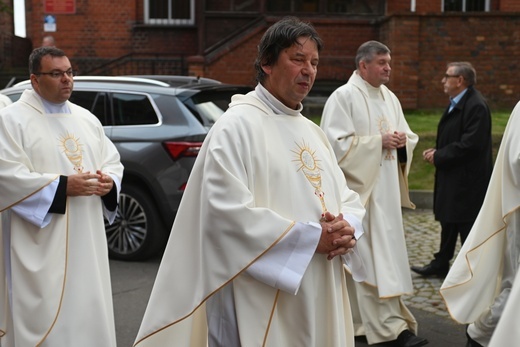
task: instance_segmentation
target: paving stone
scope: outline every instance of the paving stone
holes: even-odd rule
[[[429,263],[438,249],[440,241],[440,224],[435,220],[431,209],[417,209],[415,210],[403,209],[403,222],[410,266],[421,266]],[[437,278],[424,278],[412,272],[412,279],[414,287],[414,296],[403,296],[403,300],[407,306],[434,313],[442,317],[449,317],[445,304],[439,292],[443,279]],[[458,243],[455,256],[460,248]]]

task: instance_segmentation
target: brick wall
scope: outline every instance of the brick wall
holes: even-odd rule
[[[311,21],[314,26],[319,33],[324,42],[324,47],[320,55],[320,60],[318,68],[318,78],[322,81],[346,81],[350,76],[355,68],[354,60],[356,51],[360,44],[373,38],[377,33],[377,29],[364,20],[352,22],[323,19],[316,19],[302,18],[302,20]],[[257,53],[257,46],[265,29],[255,33],[246,40],[223,56],[206,67],[204,71],[206,77],[214,78],[228,83],[255,84],[253,63]]]
[[[44,10],[44,1],[33,1],[31,7],[27,10],[27,34],[32,41],[34,47],[38,47],[43,36],[50,34],[55,37],[57,46],[67,52],[70,56],[109,57],[117,57],[127,53],[131,47],[131,19],[135,17],[135,1],[118,0],[106,2],[82,0],[76,0],[76,14],[55,14],[57,31],[46,33],[43,28]]]
[[[142,0],[129,1],[125,0],[106,1],[96,0],[76,0],[76,14],[55,14],[57,25],[57,32],[44,32],[43,27],[44,12],[43,1],[32,1],[26,9],[27,15],[27,34],[32,43],[34,48],[39,46],[43,37],[48,34],[54,36],[57,46],[65,51],[71,60],[75,68],[82,72],[91,71],[93,66],[97,66],[130,54],[137,56],[144,54],[155,54],[164,58],[168,56],[174,58],[183,57],[196,54],[198,48],[197,27],[177,27],[172,31],[172,27],[144,25],[144,13]],[[153,72],[144,70],[136,73],[148,74]]]
[[[520,12],[520,1],[516,0],[506,0],[494,1],[492,0],[492,3],[497,3],[498,1],[498,8],[500,11],[507,12]]]
[[[259,32],[254,32],[237,46],[231,49],[224,55],[218,58],[210,65],[206,65],[203,70],[204,76],[212,78],[229,83],[255,85],[254,66],[253,66],[257,51],[257,46],[264,31]]]
[[[442,5],[442,0],[415,0],[415,13],[436,13],[440,12]],[[410,12],[412,9],[412,0],[391,0],[387,2],[387,14],[401,13],[406,12]]]
[[[419,17],[420,25],[418,32],[417,48],[407,47],[403,43],[398,46],[399,52],[402,56],[405,64],[417,65],[417,107],[426,108],[432,108],[447,104],[445,96],[442,91],[441,80],[446,68],[446,63],[450,61],[468,61],[473,64],[477,72],[477,82],[476,86],[488,100],[491,106],[508,109],[513,107],[519,99],[520,83],[517,78],[520,66],[517,58],[520,53],[520,16],[513,14],[482,14],[469,17],[462,15],[435,15]],[[397,27],[410,19],[406,16],[392,18]],[[415,50],[419,52],[418,58],[414,58]],[[408,55],[412,59],[405,59]],[[413,104],[406,104],[413,108]]]
[[[520,69],[520,63],[516,57],[520,56],[520,16],[516,14],[485,13],[469,16],[462,14],[443,14],[417,15],[408,13],[394,15],[378,24],[370,24],[362,21],[356,22],[336,21],[329,19],[319,19],[311,21],[324,41],[324,48],[320,55],[320,61],[315,89],[334,81],[338,84],[346,82],[354,69],[354,59],[355,53],[360,44],[371,39],[378,40],[388,45],[392,51],[392,68],[391,79],[388,85],[399,97],[404,108],[408,109],[441,108],[447,104],[447,98],[443,91],[441,80],[446,68],[446,64],[451,61],[470,61],[477,70],[477,87],[488,100],[491,107],[499,109],[511,109],[519,99],[520,83],[517,77]],[[214,78],[230,83],[240,83],[253,84],[254,72],[252,66],[262,31],[210,64],[203,70],[206,77]]]
[[[56,14],[57,31],[47,33],[43,32],[43,1],[34,1],[27,12],[28,36],[32,41],[35,48],[39,46],[44,35],[50,34],[55,37],[57,46],[67,52],[71,58],[79,58],[83,57],[115,59],[131,52],[144,53],[175,54],[184,55],[197,53],[197,27],[177,28],[173,32],[171,27],[147,26],[143,24],[143,1],[129,1],[125,0],[105,1],[96,0],[92,1],[84,0],[76,0],[76,13],[72,15],[62,14]]]
[[[387,1],[386,7],[386,11],[389,15],[390,14],[398,12],[403,12],[410,11],[411,4],[411,0],[394,0],[392,1]],[[436,0],[431,0],[427,2],[434,2],[438,0]]]
[[[441,0],[432,0],[426,1],[416,0],[416,8],[415,12],[419,14],[426,13],[439,13],[442,7],[442,3]]]
[[[12,66],[12,44],[11,39],[13,35],[14,30],[12,17],[8,13],[4,13],[0,12],[0,69],[5,66]]]
[[[142,26],[134,29],[133,32],[132,43],[133,47],[130,51],[145,53],[152,53],[176,55],[193,55],[197,53],[197,32],[196,28],[180,28],[172,32],[171,28]]]
[[[440,82],[447,61],[468,60],[476,66],[478,77],[478,87],[493,105],[503,108],[510,108],[516,103],[520,85],[516,78],[519,67],[517,61],[520,39],[520,11],[520,0],[491,0],[491,7],[496,12],[470,14],[440,13],[441,0],[416,1],[416,13],[410,12],[411,0],[387,0],[388,17],[382,20],[325,16],[301,18],[312,22],[324,40],[324,48],[320,55],[317,80],[314,91],[323,91],[346,82],[354,69],[355,52],[361,43],[373,39],[386,43],[392,51],[392,75],[389,86],[400,98],[405,108],[431,108],[444,107],[446,100]],[[232,13],[222,15],[220,27],[214,12],[210,17],[204,17],[204,10],[197,1],[197,26],[179,27],[161,27],[144,25],[143,0],[126,1],[76,0],[77,13],[73,15],[57,15],[57,32],[53,33],[60,48],[64,49],[72,60],[82,58],[98,61],[114,59],[130,53],[135,54],[154,53],[173,57],[184,56],[191,62],[190,73],[220,80],[228,83],[255,84],[253,65],[258,42],[265,29],[279,18],[275,16],[262,17],[244,32],[240,30],[244,18]],[[27,1],[27,35],[38,47],[43,36],[43,1]],[[236,37],[220,47],[217,32],[239,31]],[[0,52],[0,59],[6,59],[6,46],[3,42],[4,52]],[[0,32],[0,45],[5,35]]]

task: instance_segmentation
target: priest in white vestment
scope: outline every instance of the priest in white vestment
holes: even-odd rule
[[[92,113],[68,101],[73,87],[73,74],[70,63],[64,52],[56,48],[42,47],[33,51],[30,57],[30,76],[33,88],[24,92],[18,101],[0,111],[0,210],[1,222],[0,247],[2,251],[0,262],[1,281],[0,290],[0,346],[5,347],[90,347],[95,346],[116,347],[116,341],[107,246],[103,215],[112,221],[115,217],[123,169],[116,147],[105,135],[102,125]]]
[[[384,84],[388,82],[390,74],[390,49],[378,41],[369,41],[359,47],[356,58],[356,69],[347,83],[333,92],[326,102],[320,124],[332,145],[338,162],[346,177],[348,186],[359,194],[367,212],[363,221],[365,237],[358,242],[358,247],[367,271],[367,279],[362,283],[356,283],[349,277],[349,292],[353,312],[356,335],[365,335],[369,344],[393,341],[396,346],[421,346],[427,343],[425,339],[417,336],[417,322],[400,297],[405,294],[413,294],[413,289],[404,232],[401,207],[415,208],[409,197],[407,178],[418,136],[411,131],[404,116],[399,100]]]
[[[0,109],[1,109],[11,104],[12,103],[11,99],[7,96],[2,94],[0,94]]]
[[[235,95],[228,110],[214,125],[206,138],[189,179],[135,344],[139,347],[185,346],[236,347],[268,346],[273,347],[354,347],[354,338],[344,265],[349,263],[359,280],[364,279],[364,268],[355,250],[355,240],[362,236],[361,220],[365,212],[357,194],[348,188],[329,143],[319,127],[301,115],[302,101],[312,87],[316,74],[321,41],[313,27],[294,18],[289,18],[276,23],[265,33],[259,46],[259,57],[255,65],[259,83],[255,90],[245,95]]]
[[[441,294],[453,319],[464,324],[469,324],[467,331],[471,343],[475,342],[483,346],[511,346],[520,340],[518,325],[518,304],[520,296],[520,283],[516,276],[518,272],[520,257],[520,102],[512,112],[502,140],[484,202],[477,218],[469,234],[440,289]]]

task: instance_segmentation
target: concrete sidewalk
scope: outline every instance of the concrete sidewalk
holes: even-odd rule
[[[414,295],[403,297],[405,303],[417,319],[419,327],[419,335],[429,340],[428,347],[462,347],[466,345],[465,326],[454,322],[450,317],[438,291],[444,279],[434,278],[424,278],[412,272],[412,278],[414,286]],[[429,263],[439,246],[440,238],[440,224],[434,220],[432,209],[421,209],[411,210],[403,209],[403,218],[410,265],[423,265]],[[362,347],[369,346],[364,339],[356,339],[356,347]],[[379,344],[375,346],[391,346],[388,344]]]

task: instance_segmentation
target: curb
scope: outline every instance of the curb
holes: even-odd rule
[[[432,191],[424,190],[412,190],[408,193],[410,194],[410,199],[416,206],[416,208],[421,209],[432,209],[433,207],[433,193]]]

